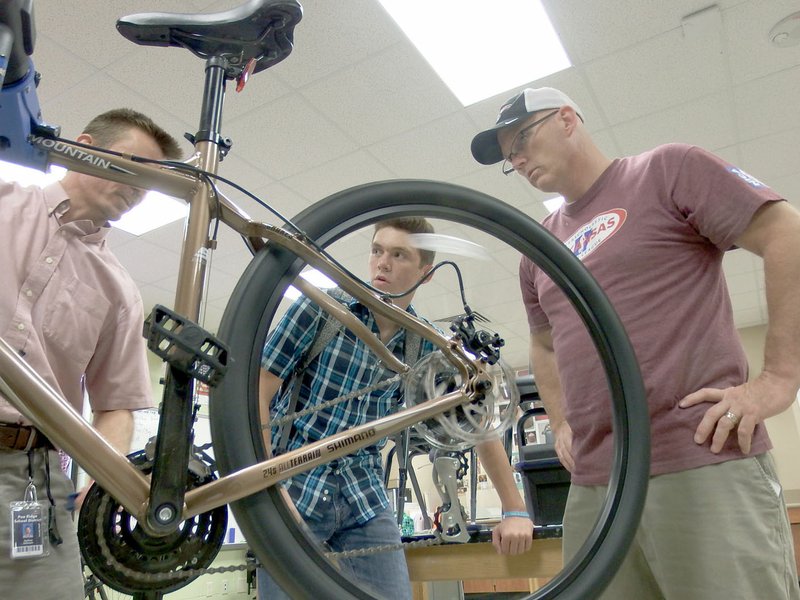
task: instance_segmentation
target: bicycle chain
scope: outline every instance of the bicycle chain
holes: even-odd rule
[[[208,567],[201,569],[185,569],[160,573],[145,573],[131,569],[118,561],[112,554],[103,534],[102,520],[98,519],[96,525],[96,533],[102,556],[108,565],[125,576],[154,583],[173,579],[177,577],[189,578],[204,575],[254,570],[256,566],[252,564],[231,565],[223,567]],[[396,544],[390,544],[369,548],[336,552],[324,552],[325,556],[331,558],[345,558],[411,548],[418,548],[429,547],[443,544],[445,540],[435,537],[434,538]],[[103,513],[110,499],[107,494],[101,501],[99,513]]]
[[[402,542],[398,544],[389,544],[385,545],[353,550],[334,552],[326,552],[324,555],[330,558],[343,558],[376,554],[382,552],[398,550],[404,550],[410,548],[417,548],[434,546],[444,544],[444,540],[437,537],[411,542]]]
[[[160,573],[144,573],[131,569],[117,560],[111,552],[105,539],[102,528],[102,521],[98,520],[96,527],[96,533],[102,556],[108,565],[123,575],[145,581],[154,582],[164,581],[180,577],[187,578],[204,575],[251,570],[255,568],[252,564],[231,565],[224,567],[208,567],[201,569],[184,569]],[[289,414],[274,420],[272,424],[281,425],[285,422],[353,399],[394,383],[402,379],[402,375],[398,374],[370,386],[349,393],[325,402],[319,405]],[[430,539],[394,544],[390,544],[361,549],[335,552],[324,552],[325,556],[333,559],[368,555],[384,552],[434,546],[443,544],[445,540],[435,537]],[[102,500],[100,508],[104,510],[111,497],[106,495]],[[208,448],[212,444],[205,444],[200,450]]]
[[[287,414],[271,421],[269,425],[265,425],[262,427],[270,427],[273,425],[280,426],[287,422],[306,415],[314,413],[364,395],[371,393],[371,392],[401,380],[402,376],[399,374],[362,389],[356,390],[347,394],[322,403],[316,406],[311,407],[292,413]]]

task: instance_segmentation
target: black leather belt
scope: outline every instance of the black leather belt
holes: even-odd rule
[[[0,423],[0,448],[25,451],[37,448],[51,448],[53,447],[48,438],[41,433],[34,427],[14,424]]]

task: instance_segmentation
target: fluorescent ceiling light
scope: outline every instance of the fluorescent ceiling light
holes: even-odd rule
[[[313,268],[301,273],[300,276],[316,287],[322,289],[330,289],[336,287],[337,284],[321,272]],[[290,300],[294,300],[300,297],[301,293],[293,286],[289,286],[284,294],[284,297]]]
[[[546,207],[549,213],[553,213],[564,204],[564,200],[563,196],[558,196],[553,198],[543,201],[544,206]]]
[[[44,187],[63,178],[67,170],[58,166],[51,166],[47,173],[34,169],[25,167],[12,163],[0,161],[0,178],[8,182],[15,182],[25,187],[34,185],[40,187]]]
[[[134,235],[138,236],[178,220],[184,219],[188,213],[188,205],[184,202],[158,192],[149,191],[139,204],[122,216],[119,220],[110,222],[111,225]]]
[[[466,106],[570,67],[571,63],[540,1],[536,0],[397,0],[379,0],[384,7],[462,104]]]
[[[141,203],[132,209],[119,220],[109,223],[113,226],[137,236],[177,220],[185,218],[188,211],[188,204],[157,192],[148,192]],[[63,178],[67,170],[57,166],[51,166],[48,173],[6,162],[0,161],[0,178],[6,181],[16,182],[24,186],[33,186],[44,187]]]

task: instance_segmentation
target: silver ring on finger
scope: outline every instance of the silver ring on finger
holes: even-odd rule
[[[734,426],[738,424],[740,417],[736,415],[736,414],[729,410],[724,414],[725,417],[729,419]]]

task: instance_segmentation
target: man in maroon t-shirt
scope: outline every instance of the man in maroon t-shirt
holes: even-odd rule
[[[543,225],[566,244],[599,282],[618,312],[631,339],[642,370],[651,418],[652,454],[648,495],[640,527],[627,557],[603,598],[706,600],[713,599],[800,598],[786,509],[769,452],[771,444],[762,421],[791,407],[800,385],[800,311],[795,300],[800,292],[800,214],[760,181],[698,147],[671,143],[636,156],[610,160],[592,142],[579,107],[566,94],[551,88],[528,89],[504,103],[496,125],[474,137],[472,155],[484,165],[503,161],[504,173],[517,172],[541,191],[562,194],[566,204],[545,219]],[[611,405],[605,376],[587,332],[564,295],[531,261],[521,260],[520,280],[531,331],[531,361],[537,385],[550,418],[560,460],[572,473],[572,485],[564,519],[564,559],[574,556],[592,527],[605,498],[613,447]],[[763,372],[748,382],[747,362],[736,331],[721,264],[724,252],[739,246],[763,257],[770,315]]]

